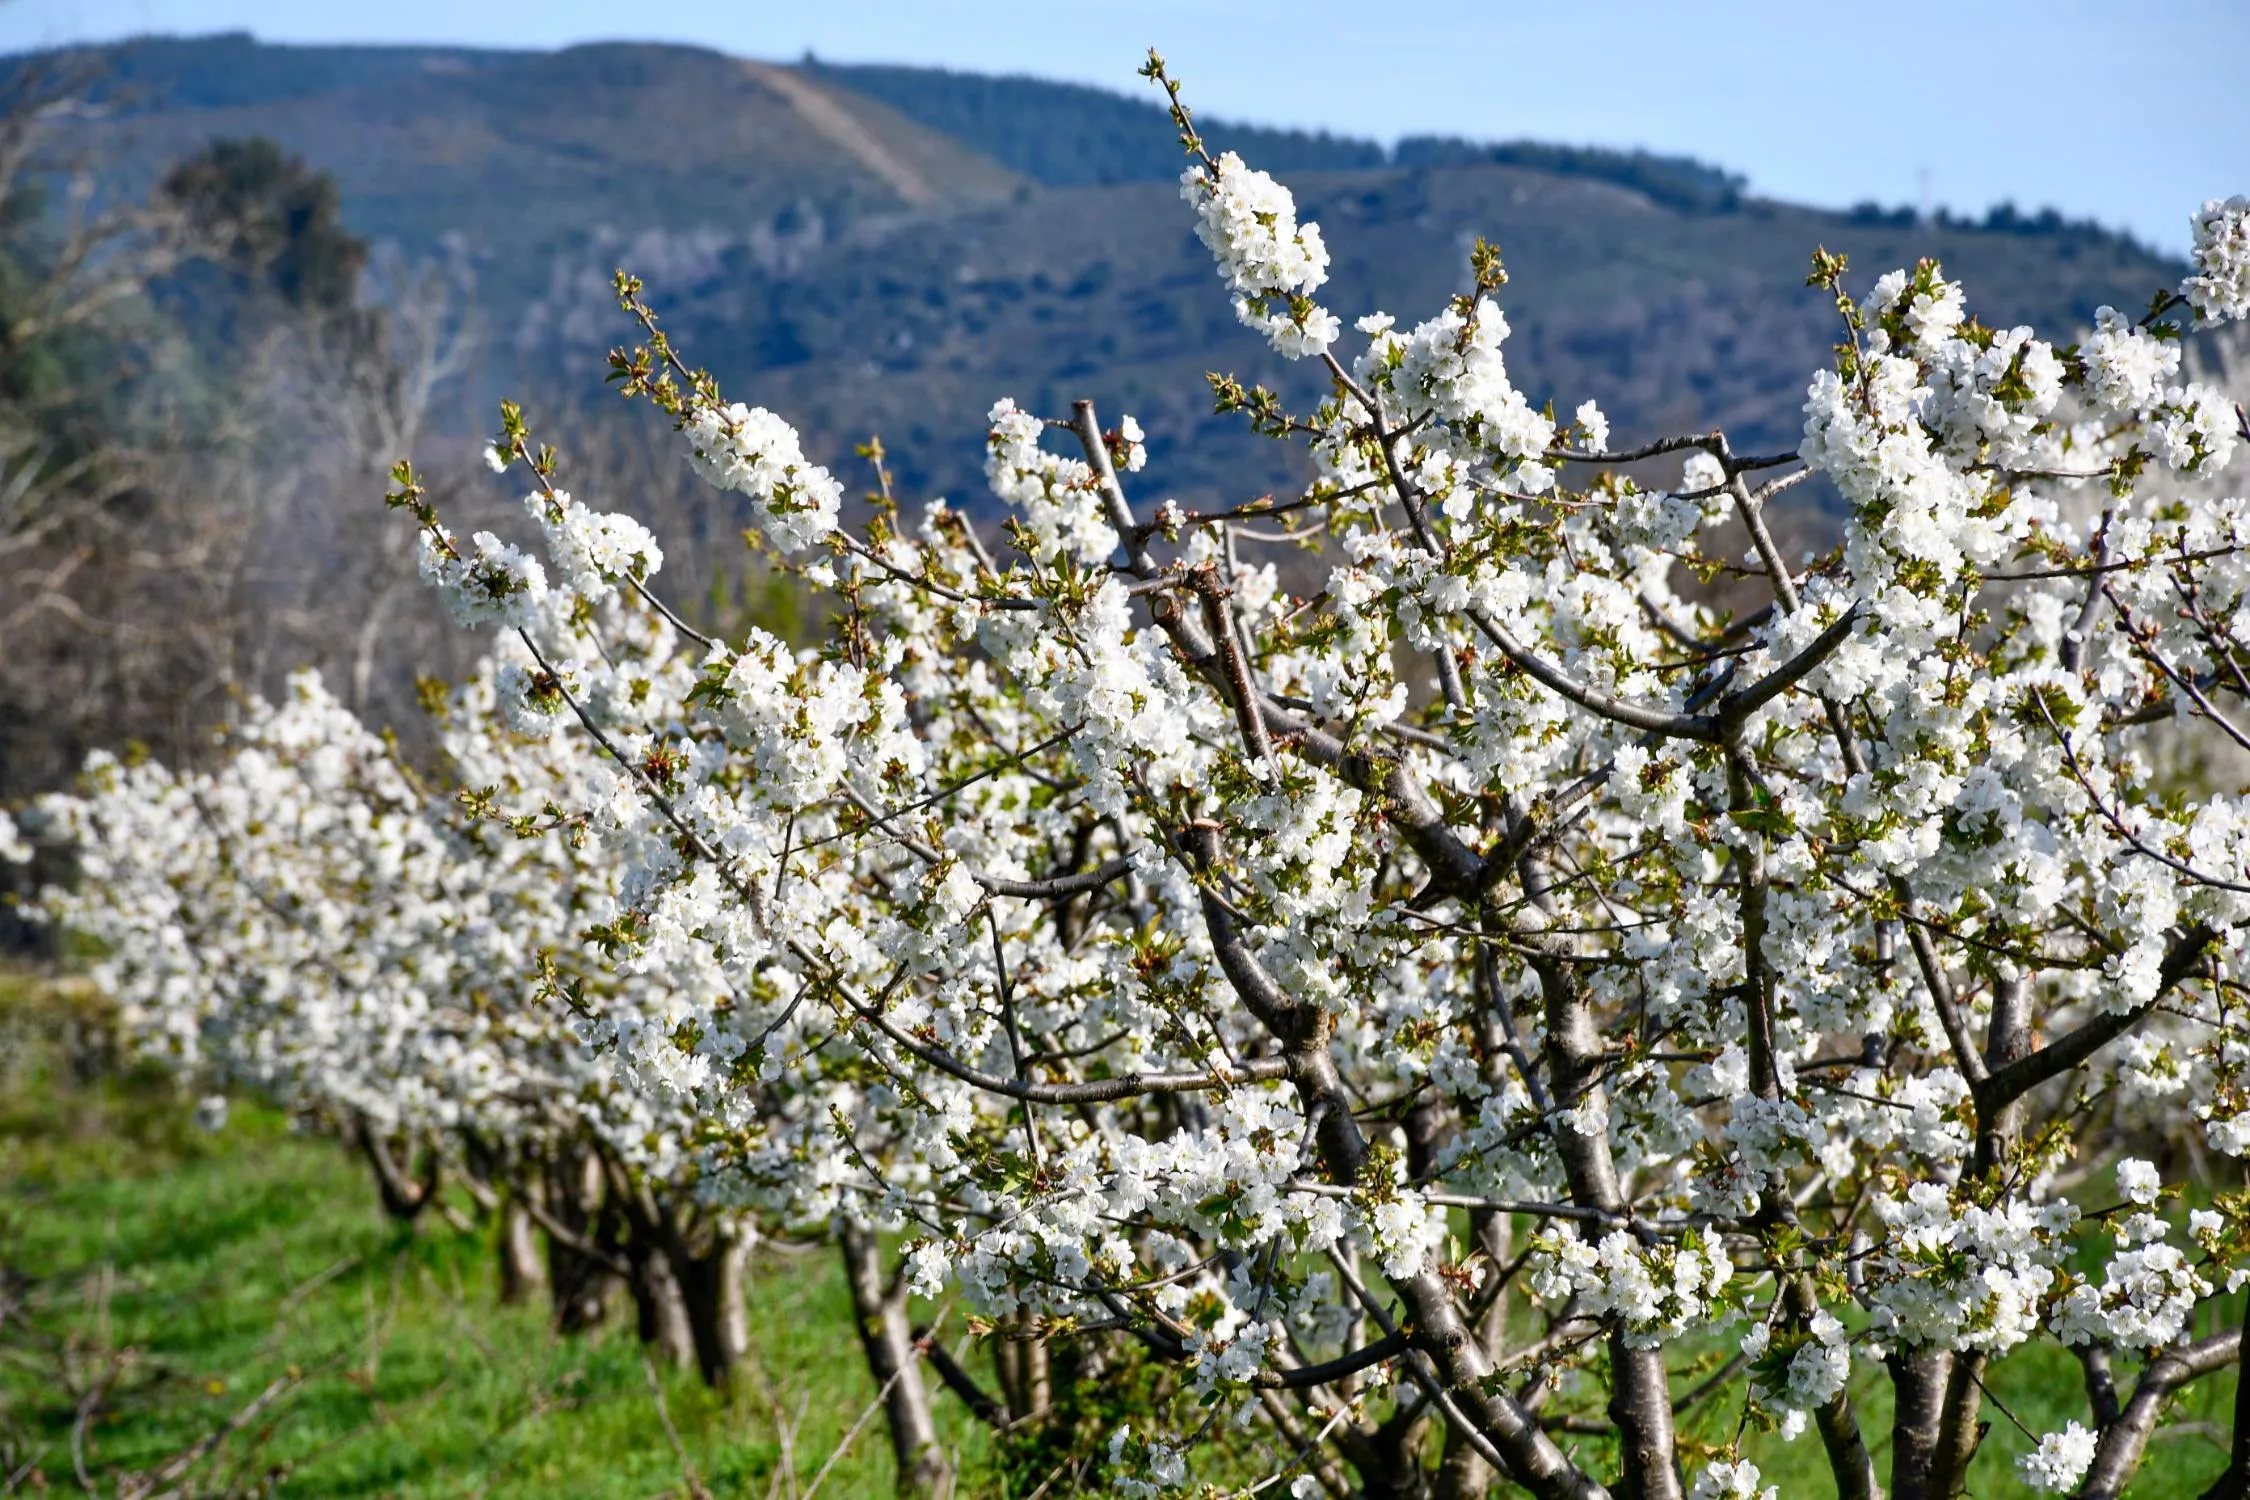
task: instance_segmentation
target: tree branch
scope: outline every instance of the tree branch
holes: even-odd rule
[[[2118,1500],[2145,1456],[2146,1447],[2168,1402],[2179,1389],[2234,1362],[2241,1356],[2243,1331],[2234,1330],[2159,1354],[2144,1372],[2118,1420],[2102,1431],[2093,1463],[2079,1491],[2079,1500]]]

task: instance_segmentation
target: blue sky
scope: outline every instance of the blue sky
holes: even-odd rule
[[[1390,139],[1419,132],[1639,146],[1697,155],[1746,173],[1758,192],[1832,206],[1867,199],[1978,211],[2001,199],[2097,218],[2176,251],[2187,243],[2186,216],[2206,197],[2250,190],[2250,0],[2144,0],[2136,4],[2010,0],[1757,0],[1695,5],[1654,0],[1573,0],[1566,4],[1167,0],[1131,4],[915,3],[911,0],[755,0],[631,12],[585,1],[324,3],[280,0],[15,0],[0,6],[0,51],[141,33],[247,29],[270,41],[426,41],[543,48],[618,37],[692,42],[759,58],[897,61],[1040,75],[1135,89],[1134,67],[1148,44],[1162,48],[1206,113]]]

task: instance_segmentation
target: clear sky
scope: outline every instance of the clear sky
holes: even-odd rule
[[[574,0],[3,0],[0,51],[135,34],[248,30],[269,41],[438,42],[544,48],[619,37],[690,42],[772,60],[894,61],[1047,76],[1137,90],[1133,70],[1149,44],[1163,50],[1204,112],[1250,121],[1317,127],[1389,140],[1420,132],[1635,146],[1697,155],[1747,174],[1756,192],[1829,206],[1874,199],[1979,212],[2000,199],[2102,220],[2176,251],[2187,243],[2186,217],[2203,198],[2250,191],[2250,0],[1886,0],[1757,0],[1696,4],[1651,0],[1547,0],[1539,5],[1458,0],[1148,0],[1127,4],[1014,3],[1010,0],[745,0],[639,9]]]

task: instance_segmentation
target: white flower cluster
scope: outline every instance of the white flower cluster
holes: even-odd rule
[[[2160,1349],[2179,1341],[2201,1302],[2214,1288],[2193,1269],[2181,1248],[2167,1242],[2170,1225],[2149,1210],[2158,1202],[2160,1187],[2155,1167],[2142,1159],[2120,1159],[2115,1168],[2119,1189],[2136,1210],[2117,1217],[2111,1227],[2119,1248],[2106,1264],[2101,1283],[2077,1282],[2066,1291],[2052,1319],[2056,1334],[2066,1344],[2108,1343],[2130,1349]]]
[[[1532,1264],[1531,1285],[1540,1297],[1560,1301],[1574,1297],[1589,1316],[1618,1319],[1630,1348],[1655,1348],[1724,1315],[1721,1293],[1734,1274],[1734,1266],[1717,1238],[1688,1232],[1674,1245],[1642,1247],[1628,1231],[1615,1230],[1596,1243],[1576,1236],[1559,1237],[1542,1248]]]
[[[1778,1386],[1757,1385],[1758,1399],[1783,1413],[1781,1431],[1791,1440],[1802,1433],[1809,1414],[1829,1404],[1846,1388],[1852,1368],[1848,1333],[1841,1321],[1824,1309],[1816,1309],[1803,1332],[1791,1335],[1782,1346],[1791,1353]],[[1773,1347],[1774,1331],[1771,1324],[1760,1322],[1742,1340],[1742,1353],[1753,1362],[1764,1360]]]
[[[1308,299],[1325,282],[1329,258],[1317,222],[1298,223],[1292,194],[1267,174],[1248,167],[1237,154],[1229,151],[1212,162],[1191,167],[1181,175],[1182,196],[1197,210],[1197,235],[1213,253],[1242,323],[1266,335],[1278,352],[1292,359],[1325,353],[1341,331],[1337,317]]]
[[[526,496],[525,507],[542,528],[549,558],[555,563],[560,586],[593,603],[603,600],[621,580],[652,575],[662,567],[663,555],[652,534],[638,521],[622,514],[593,512],[562,490]]]
[[[1444,1243],[1447,1229],[1444,1212],[1429,1207],[1420,1194],[1410,1189],[1401,1189],[1365,1209],[1363,1219],[1366,1235],[1389,1277],[1402,1278],[1415,1275]]]
[[[1120,1425],[1111,1435],[1108,1447],[1111,1491],[1130,1500],[1148,1500],[1186,1485],[1188,1471],[1183,1453],[1173,1445],[1157,1439],[1142,1439],[1127,1425]]]
[[[2071,1420],[2062,1430],[2042,1435],[2034,1451],[2018,1458],[2017,1468],[2025,1482],[2041,1492],[2062,1494],[2074,1491],[2098,1454],[2098,1434]]]
[[[1423,487],[1437,497],[1437,508],[1452,520],[1466,520],[1477,489],[1502,488],[1533,495],[1549,488],[1554,474],[1543,458],[1556,439],[1554,424],[1510,381],[1502,349],[1511,329],[1503,312],[1491,297],[1480,297],[1465,308],[1457,304],[1401,335],[1386,317],[1362,321],[1371,343],[1354,370],[1359,379],[1396,400],[1395,421],[1407,425],[1428,421],[1433,425],[1420,441],[1427,454],[1416,467]],[[1591,417],[1607,433],[1597,410]]]
[[[701,404],[691,407],[681,425],[696,471],[715,487],[745,494],[762,510],[762,530],[784,554],[797,554],[815,546],[837,528],[843,489],[827,469],[807,461],[795,429],[770,411],[734,403],[721,407]]]
[[[1944,1184],[1919,1181],[1902,1196],[1877,1198],[1874,1208],[1887,1236],[1868,1269],[1872,1335],[1881,1344],[2005,1352],[2039,1332],[2043,1299],[2055,1280],[2053,1264],[2068,1243],[2058,1238],[2076,1222],[2077,1211],[2066,1203],[2039,1207],[2014,1199],[1993,1207],[1956,1205]]]
[[[1093,469],[1085,462],[1048,453],[1041,448],[1043,423],[1005,398],[990,409],[986,474],[995,495],[1016,509],[1030,536],[1037,539],[1034,551],[1042,560],[1059,552],[1081,564],[1091,566],[1107,563],[1120,541],[1109,521]]]
[[[1117,436],[1123,455],[1116,465],[1123,472],[1129,474],[1138,473],[1146,467],[1148,456],[1145,444],[1145,434],[1139,422],[1129,413],[1120,418]]]
[[[1761,1472],[1755,1464],[1747,1460],[1715,1460],[1697,1471],[1688,1500],[1777,1500],[1779,1489],[1773,1485],[1760,1488]]]
[[[1197,1332],[1189,1339],[1188,1356],[1192,1362],[1189,1388],[1199,1397],[1237,1385],[1256,1372],[1268,1367],[1288,1332],[1283,1324],[1242,1320],[1239,1326]]]
[[[2213,1150],[2232,1156],[2250,1156],[2250,1111],[2228,1115],[2213,1115],[2208,1121],[2206,1127],[2208,1142]]]
[[[2190,222],[2194,236],[2191,257],[2196,269],[2181,285],[2180,291],[2204,321],[2213,323],[2250,318],[2250,196],[2238,195],[2227,199],[2207,201]]]
[[[2095,332],[2081,351],[2087,367],[2087,394],[2105,410],[2133,414],[2149,411],[2160,399],[2168,381],[2179,370],[2180,354],[2177,342],[2158,338],[2135,325],[2113,308],[2105,306],[2097,310]]]
[[[1581,403],[1574,413],[1575,424],[1583,438],[1587,450],[1596,453],[1608,451],[1610,428],[1608,419],[1594,400],[1588,400]]]
[[[880,777],[864,774],[889,765],[918,769],[924,755],[919,741],[907,731],[905,694],[898,684],[871,678],[864,669],[840,661],[803,661],[780,639],[753,627],[738,650],[716,646],[702,663],[716,725],[742,757],[753,796],[785,811],[834,797],[857,767],[870,791],[880,791]]]
[[[549,676],[530,666],[511,661],[502,663],[495,672],[494,687],[497,706],[504,723],[515,734],[534,737],[549,735],[561,727],[569,683],[565,675]]]
[[[423,580],[439,592],[456,622],[470,629],[490,625],[505,629],[528,629],[540,623],[549,590],[542,564],[520,548],[502,541],[491,532],[477,532],[472,539],[475,552],[463,555],[451,533],[427,530],[420,538],[419,570]]]

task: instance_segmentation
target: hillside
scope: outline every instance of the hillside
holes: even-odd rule
[[[598,388],[603,350],[626,336],[607,289],[617,265],[641,274],[694,355],[739,394],[786,410],[831,460],[879,429],[914,487],[977,495],[982,412],[1002,393],[1052,409],[1083,393],[1137,413],[1153,435],[1153,481],[1190,496],[1254,492],[1290,479],[1273,453],[1209,417],[1203,372],[1226,367],[1306,396],[1307,371],[1282,369],[1237,327],[1177,197],[1178,147],[1155,103],[1078,86],[900,67],[757,63],[688,48],[602,43],[549,54],[445,48],[281,47],[223,36],[128,43],[99,54],[113,115],[86,130],[120,192],[147,185],[174,158],[217,136],[268,135],[338,177],[348,224],[415,257],[442,253],[473,280],[490,347],[462,408],[467,428],[503,388],[541,397]],[[1328,301],[1348,320],[1372,306],[1423,317],[1463,283],[1467,247],[1480,233],[1501,244],[1510,265],[1511,368],[1525,388],[1564,405],[1599,398],[1621,436],[1716,422],[1759,447],[1792,440],[1806,374],[1826,358],[1834,316],[1801,282],[1813,246],[1846,250],[1863,278],[1933,253],[1967,281],[1980,316],[2072,337],[2101,302],[2136,306],[2179,271],[2120,235],[2009,211],[1978,225],[1863,207],[1848,216],[1756,199],[1720,167],[1645,153],[1421,139],[1397,146],[1216,123],[1211,136],[1286,176],[1335,251]]]
[[[744,238],[789,231],[791,222],[848,222],[1005,198],[1019,179],[993,161],[880,105],[797,71],[685,47],[606,43],[548,54],[457,49],[281,47],[228,36],[122,44],[94,61],[111,70],[111,115],[85,137],[121,186],[152,182],[166,163],[216,137],[266,135],[339,179],[348,223],[361,234],[426,255],[452,236],[493,252],[642,224],[709,229]]]
[[[1152,99],[1131,97],[1093,87],[1022,76],[991,76],[931,68],[827,63],[809,57],[800,65],[806,73],[886,104],[919,123],[953,137],[1035,181],[1057,187],[1175,179],[1183,166],[1182,153],[1164,111]],[[1334,171],[1381,167],[1388,160],[1384,147],[1373,141],[1199,119],[1199,126],[1216,150],[1234,150],[1272,172]]]

